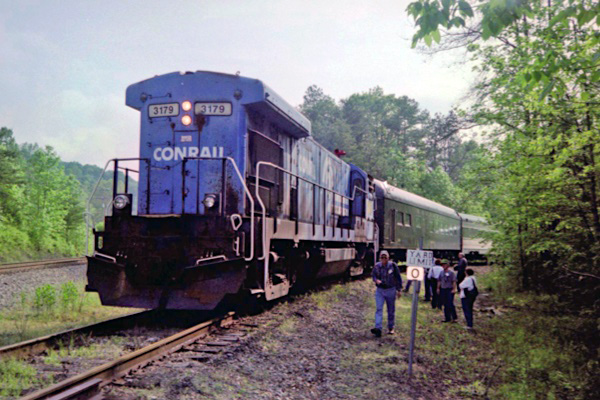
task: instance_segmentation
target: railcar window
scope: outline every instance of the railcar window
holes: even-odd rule
[[[404,225],[408,226],[412,226],[412,215],[407,213],[406,215],[407,219],[406,217],[406,224]]]
[[[404,225],[404,214],[403,212],[399,212],[398,215],[398,224],[400,225]]]

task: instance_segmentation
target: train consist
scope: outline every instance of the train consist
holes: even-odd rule
[[[94,254],[88,258],[88,291],[98,292],[103,304],[130,307],[180,309],[213,309],[227,296],[251,294],[271,300],[287,295],[292,288],[305,286],[322,277],[345,274],[360,275],[372,265],[379,249],[386,248],[399,259],[404,259],[407,249],[421,247],[442,256],[454,256],[464,247],[462,216],[452,209],[374,179],[357,166],[345,162],[318,144],[311,136],[311,122],[260,81],[233,75],[200,71],[162,75],[128,86],[125,103],[141,113],[140,156],[135,159],[114,159],[113,199],[104,220],[104,230],[94,232]],[[137,193],[129,193],[129,176],[134,171],[123,166],[133,162],[139,163]],[[469,251],[481,253],[489,248],[484,242],[471,241]]]

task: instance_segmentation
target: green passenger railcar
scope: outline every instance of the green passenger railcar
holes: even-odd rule
[[[389,185],[385,182],[374,180],[377,197],[376,219],[379,229],[379,247],[389,251],[393,258],[399,261],[406,261],[406,250],[420,248],[433,251],[435,257],[456,258],[461,249],[461,220],[459,214],[450,208],[407,191]]]

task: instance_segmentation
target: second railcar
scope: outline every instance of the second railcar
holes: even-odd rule
[[[457,212],[450,208],[425,198],[401,189],[389,185],[385,182],[374,180],[377,200],[376,220],[379,227],[379,243],[380,249],[388,250],[393,257],[400,261],[406,260],[406,250],[420,248],[433,251],[436,257],[456,258],[461,249],[461,221]]]
[[[492,246],[491,240],[488,236],[493,230],[485,218],[469,214],[459,213],[462,221],[462,250],[466,258],[470,261],[479,261],[486,260]]]

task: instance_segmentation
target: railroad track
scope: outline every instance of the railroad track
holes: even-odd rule
[[[0,264],[0,274],[4,273],[13,272],[18,272],[22,271],[38,269],[43,268],[64,266],[67,265],[84,263],[87,259],[84,257],[79,257],[77,258],[66,258],[47,260],[43,260],[27,262],[6,264]]]
[[[60,354],[60,349],[68,348],[67,355],[60,355],[61,362],[60,373],[54,377],[60,381],[52,386],[25,394],[25,399],[46,399],[92,398],[99,389],[132,369],[137,368],[195,341],[214,327],[230,324],[233,319],[233,312],[216,317],[214,312],[184,312],[157,310],[148,310],[104,321],[99,323],[38,338],[0,348],[0,360],[22,359],[38,370],[38,376],[42,377],[56,371],[48,371],[45,359],[50,354]],[[101,357],[90,360],[81,359],[79,363],[71,357],[71,352],[75,352],[78,347],[89,347],[92,342],[103,347],[112,338],[128,339],[121,356],[114,361],[105,362],[111,358]],[[141,342],[152,343],[142,348]],[[90,369],[89,365],[101,365]],[[130,347],[132,339],[136,345]],[[155,337],[151,340],[147,340],[148,336]],[[210,353],[216,353],[211,347]]]
[[[40,354],[52,348],[60,343],[68,342],[70,338],[79,335],[105,335],[120,330],[127,329],[154,319],[158,312],[151,310],[131,314],[108,320],[102,321],[98,323],[65,331],[9,345],[0,348],[0,361],[11,357],[16,358],[26,358]]]
[[[229,327],[233,322],[234,313],[228,313],[205,321],[140,349],[124,355],[115,360],[106,363],[79,374],[66,379],[55,384],[22,397],[27,400],[42,399],[81,399],[100,398],[100,389],[114,380],[124,376],[130,371],[140,368],[156,360],[185,347],[187,351],[196,352],[204,351],[198,347],[205,345],[196,343],[212,331],[222,327]],[[214,346],[222,346],[235,339],[233,335],[219,342],[211,342]],[[210,343],[205,346],[210,347]]]

